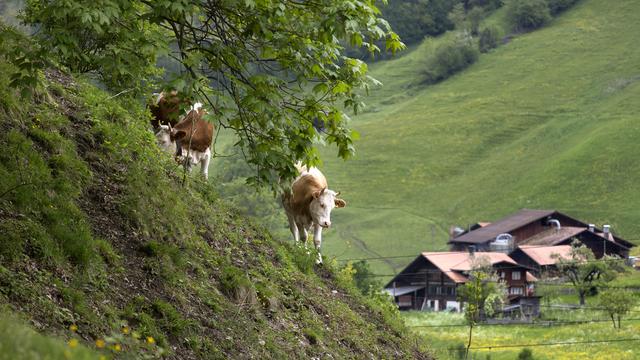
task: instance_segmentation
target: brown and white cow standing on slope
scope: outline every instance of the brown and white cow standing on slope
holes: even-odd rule
[[[187,114],[186,116],[173,126],[169,123],[166,125],[160,123],[160,129],[156,134],[158,145],[166,151],[176,155],[180,159],[184,159],[188,156],[187,166],[190,171],[193,165],[200,163],[202,173],[205,179],[208,179],[208,169],[211,157],[211,151],[210,149],[213,138],[214,130],[214,125],[203,118],[206,112],[202,107],[202,103],[196,103]]]
[[[300,174],[292,183],[291,192],[285,192],[282,196],[282,203],[288,218],[290,229],[297,244],[300,240],[306,245],[308,234],[312,227],[314,231],[314,242],[315,246],[318,251],[318,263],[323,262],[320,253],[322,229],[331,227],[331,221],[330,217],[332,209],[335,207],[341,208],[346,206],[346,202],[337,197],[340,193],[328,189],[328,185],[326,179],[319,169],[313,167],[308,169],[297,164],[297,168]]]

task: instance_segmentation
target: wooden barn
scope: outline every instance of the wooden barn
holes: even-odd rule
[[[570,245],[575,238],[591,249],[597,258],[601,258],[605,255],[616,255],[624,258],[628,257],[630,248],[635,245],[613,234],[609,225],[604,225],[601,229],[554,210],[539,210],[523,209],[523,210],[492,223],[479,223],[469,226],[467,230],[457,228],[453,229],[449,243],[452,251],[494,251],[508,253],[512,252],[522,245],[549,246]]]
[[[509,298],[526,295],[533,295],[533,283],[538,280],[529,272],[527,267],[518,264],[504,253],[490,252],[425,252],[420,255],[386,285],[385,290],[394,297],[397,305],[402,310],[460,311],[462,306],[457,297],[457,287],[468,281],[468,275],[474,264],[480,262],[488,262],[507,286]]]

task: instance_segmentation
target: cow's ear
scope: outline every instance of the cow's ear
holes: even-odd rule
[[[334,201],[337,208],[342,208],[346,206],[346,202],[345,200],[336,198]]]
[[[322,191],[316,191],[312,193],[312,195],[314,199],[318,199],[322,193]]]
[[[175,140],[179,140],[185,137],[186,136],[186,132],[182,130],[177,130],[173,136],[173,137]]]

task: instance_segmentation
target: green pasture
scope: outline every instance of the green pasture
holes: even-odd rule
[[[323,149],[324,163],[322,169],[329,179],[330,187],[341,191],[348,204],[347,208],[335,210],[332,215],[335,227],[325,232],[323,245],[325,252],[340,259],[394,256],[408,257],[370,261],[372,269],[381,274],[397,272],[421,251],[446,249],[449,226],[496,220],[521,208],[555,209],[597,225],[610,224],[615,233],[631,241],[640,240],[640,184],[640,148],[637,144],[640,133],[640,49],[638,45],[640,2],[629,0],[604,1],[584,0],[540,30],[516,36],[490,53],[481,55],[479,61],[466,70],[437,85],[429,86],[421,84],[421,69],[427,56],[440,40],[430,39],[400,58],[371,65],[371,75],[383,82],[385,86],[372,92],[365,112],[353,118],[352,125],[361,135],[355,159],[346,162],[336,159],[334,148]],[[500,25],[504,22],[503,13],[499,11],[486,22]]]
[[[637,355],[640,350],[640,321],[633,320],[627,321],[622,320],[622,329],[613,329],[611,322],[598,322],[547,326],[539,325],[481,325],[473,329],[471,359],[511,360],[516,359],[523,346],[513,345],[530,345],[525,347],[531,349],[536,360],[612,359],[623,360],[637,359]],[[468,327],[464,326],[455,327],[446,325],[464,324],[463,314],[410,312],[403,314],[408,326],[427,341],[438,359],[457,359],[456,354],[448,349],[457,348],[462,344],[466,345],[468,337]],[[606,320],[606,316],[597,312],[577,311],[561,317],[561,321]],[[638,341],[628,341],[534,346],[534,344],[569,343],[618,339],[634,339]],[[637,318],[636,314],[627,317]],[[418,327],[426,325],[432,327]]]

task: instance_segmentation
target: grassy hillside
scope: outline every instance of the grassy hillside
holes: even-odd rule
[[[427,87],[420,84],[421,66],[434,41],[429,39],[419,48],[401,58],[371,65],[372,75],[386,84],[383,88],[373,92],[368,111],[354,119],[352,124],[362,135],[355,160],[346,162],[326,160],[324,169],[333,188],[341,190],[349,205],[343,210],[334,212],[335,229],[327,231],[324,243],[327,250],[341,259],[414,254],[421,250],[445,249],[450,226],[482,221],[493,221],[520,208],[552,208],[596,224],[609,223],[617,234],[633,241],[639,240],[640,222],[639,148],[636,143],[639,136],[640,92],[640,52],[635,35],[640,31],[640,24],[635,16],[640,10],[640,3],[632,0],[607,1],[584,0],[540,30],[520,35],[486,55],[468,69],[437,85]],[[400,258],[371,263],[378,273],[388,273],[405,265],[411,258]],[[503,15],[499,12],[488,21],[501,24]],[[326,150],[325,159],[333,158],[334,152]]]
[[[0,336],[0,352],[14,359],[97,358],[98,354],[110,358],[224,359],[229,358],[430,358],[407,333],[395,309],[384,299],[362,296],[354,287],[349,273],[339,271],[331,264],[315,267],[315,255],[272,239],[268,232],[245,218],[217,196],[215,188],[192,175],[182,187],[182,174],[171,158],[159,150],[148,127],[148,116],[138,102],[120,97],[115,98],[87,83],[55,70],[47,71],[33,100],[22,100],[8,85],[11,68],[0,59],[0,164],[0,334],[12,333],[12,337]],[[10,313],[19,314],[39,335],[22,324],[14,324]]]

